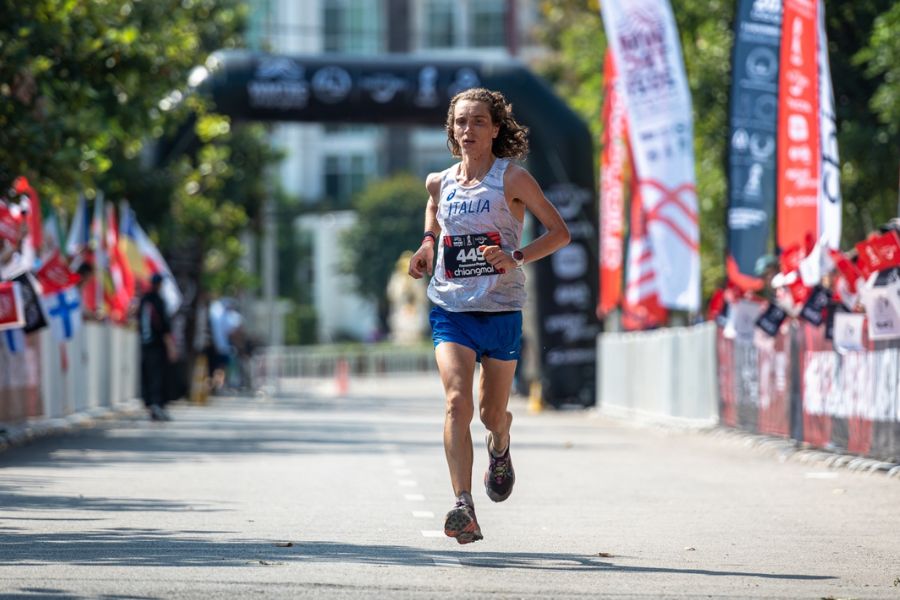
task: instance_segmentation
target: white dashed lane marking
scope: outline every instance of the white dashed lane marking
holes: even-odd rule
[[[397,484],[401,487],[417,487],[417,483],[413,480],[399,480]]]
[[[421,532],[424,537],[429,538],[440,538],[445,536],[444,532],[439,530],[422,530]]]
[[[425,496],[422,494],[405,494],[404,497],[407,501],[421,502],[425,501]]]
[[[430,511],[411,511],[414,518],[431,519],[435,517],[434,513]]]

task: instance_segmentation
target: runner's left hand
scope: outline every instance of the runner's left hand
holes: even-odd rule
[[[478,247],[479,252],[483,255],[486,261],[494,267],[502,274],[506,273],[507,268],[515,268],[515,261],[510,255],[506,253],[497,245],[483,245]]]

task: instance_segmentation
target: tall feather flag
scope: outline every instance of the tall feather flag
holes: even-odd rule
[[[625,170],[628,165],[627,140],[625,106],[619,93],[615,67],[611,50],[607,50],[604,63],[604,100],[602,112],[603,135],[601,141],[600,190],[600,241],[600,286],[597,313],[601,318],[620,304],[622,297],[623,248],[625,188]]]
[[[628,114],[628,125],[636,183],[644,210],[648,243],[652,248],[653,271],[661,304],[668,308],[696,312],[700,307],[699,224],[693,148],[693,127],[691,102],[679,37],[669,0],[603,0],[600,7],[609,45],[612,49]]]
[[[124,202],[121,211],[120,234],[125,243],[123,254],[130,266],[136,282],[139,282],[146,286],[150,277],[155,274],[161,274],[163,278],[160,294],[166,304],[167,311],[171,314],[176,313],[182,302],[182,295],[168,265],[156,246],[138,223],[135,212]]]
[[[828,248],[835,249],[839,248],[842,231],[842,199],[840,185],[840,170],[835,109],[826,31],[825,26],[825,7],[824,0],[818,0],[818,23],[817,36],[819,87],[819,118],[821,153],[820,184],[818,194],[819,222],[819,234],[825,238]]]
[[[625,293],[622,315],[622,327],[631,331],[648,329],[665,325],[668,319],[668,311],[660,302],[654,258],[654,248],[647,234],[647,217],[636,175],[631,177],[631,214],[630,219]]]

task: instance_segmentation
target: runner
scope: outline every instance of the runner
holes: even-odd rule
[[[436,358],[446,396],[444,446],[456,503],[445,518],[445,534],[464,544],[482,539],[471,493],[473,451],[470,427],[474,412],[473,387],[475,363],[480,361],[479,414],[486,428],[489,465],[484,480],[488,497],[497,503],[509,498],[515,479],[509,448],[512,415],[508,410],[509,395],[521,349],[522,309],[526,299],[524,265],[546,256],[567,244],[570,236],[562,217],[545,197],[532,175],[509,159],[522,159],[528,152],[527,129],[515,121],[510,105],[500,93],[478,88],[459,93],[451,100],[446,123],[449,150],[462,161],[441,172],[429,174],[426,181],[429,198],[425,212],[425,231],[421,245],[410,260],[409,274],[416,279],[432,274],[427,293],[434,306],[430,314]],[[547,231],[527,246],[519,247],[526,208],[540,221]],[[437,268],[432,268],[438,239]]]

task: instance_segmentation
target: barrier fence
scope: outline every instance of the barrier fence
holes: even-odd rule
[[[824,336],[824,329],[794,320],[773,339],[757,336],[756,340],[726,339],[721,329],[716,333],[719,359],[720,412],[722,424],[758,433],[792,438],[814,447],[847,452],[893,462],[900,461],[900,341],[867,343],[867,350],[838,353]]]
[[[70,340],[62,344],[55,341],[48,329],[25,337],[25,347],[14,353],[6,345],[0,346],[0,432],[39,419],[60,419],[79,414],[92,414],[108,410],[139,396],[139,351],[136,332],[128,328],[102,323],[87,322]]]
[[[344,374],[355,377],[367,377],[397,373],[437,372],[432,345],[412,346],[397,346],[385,344],[371,345],[339,347],[308,346],[274,347],[261,348],[254,356],[251,365],[251,377],[254,387],[265,386],[279,387],[280,380],[310,378],[332,378]]]
[[[715,373],[715,326],[710,322],[693,327],[661,329],[643,332],[601,334],[598,338],[598,406],[601,411],[614,416],[647,419],[681,420],[689,424],[704,425],[714,424],[718,418]]]
[[[695,424],[714,423],[751,432],[793,439],[817,448],[861,455],[889,462],[900,462],[900,341],[867,343],[867,350],[838,353],[825,337],[824,329],[793,319],[773,339],[760,332],[749,338],[727,339],[722,329],[709,322],[697,326],[635,333],[605,333],[598,337],[599,377],[599,408],[604,412],[623,417],[687,421]]]

